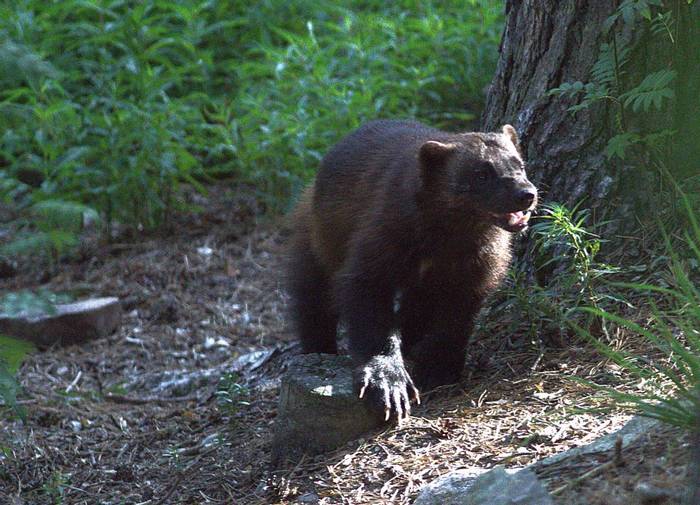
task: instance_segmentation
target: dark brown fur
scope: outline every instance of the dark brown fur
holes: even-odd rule
[[[522,209],[512,195],[532,187],[524,176],[513,129],[504,134],[449,134],[413,122],[377,121],[368,124],[346,137],[325,156],[314,185],[307,190],[296,210],[290,274],[293,311],[304,352],[336,352],[336,327],[341,320],[347,328],[350,353],[358,367],[358,386],[368,386],[376,401],[401,413],[409,408],[405,390],[412,387],[411,377],[405,371],[402,354],[415,362],[412,376],[420,387],[429,387],[457,381],[464,365],[465,348],[473,323],[485,297],[498,286],[510,262],[511,233],[494,224],[494,216]],[[478,178],[490,166],[495,174],[484,183]]]

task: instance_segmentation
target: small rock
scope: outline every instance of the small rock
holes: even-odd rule
[[[210,247],[205,246],[197,248],[197,253],[202,256],[206,258],[210,257],[213,253],[213,249],[210,248]]]
[[[207,337],[203,345],[204,349],[208,350],[217,347],[230,347],[230,343],[222,337],[216,339],[213,337]]]
[[[81,422],[77,420],[72,420],[71,422],[70,420],[70,425],[73,431],[75,432],[79,432],[81,431],[83,427]]]
[[[207,448],[221,443],[221,435],[217,432],[215,432],[205,437],[201,442],[201,446]]]
[[[128,423],[127,422],[123,417],[119,416],[119,417],[115,419],[115,422],[122,431],[127,431],[128,427]]]
[[[55,314],[44,314],[36,315],[22,314],[0,317],[0,333],[31,341],[36,345],[43,348],[59,343],[65,345],[78,343],[105,336],[114,332],[120,324],[122,309],[117,297],[90,299],[74,303],[57,305]]]
[[[472,486],[477,477],[488,470],[479,468],[453,470],[452,471],[434,480],[423,487],[415,503],[425,505],[441,503],[449,503],[448,501],[456,496],[460,496],[467,493]]]
[[[532,471],[526,469],[514,472],[508,472],[502,467],[497,467],[475,478],[464,470],[449,473],[425,486],[413,505],[554,505],[553,500]]]
[[[622,439],[623,448],[627,446],[647,433],[660,425],[660,421],[639,416],[635,416],[628,421],[624,426],[617,431],[604,436],[585,446],[574,448],[536,462],[529,467],[538,472],[549,466],[559,463],[564,460],[589,454],[601,453],[608,452],[614,449],[618,437]]]
[[[384,424],[381,414],[372,410],[358,397],[353,388],[352,367],[350,357],[320,354],[308,354],[295,357],[290,363],[288,372],[282,379],[278,412],[272,449],[272,461],[274,466],[286,460],[295,460],[303,454],[319,454],[335,449],[377,427]]]

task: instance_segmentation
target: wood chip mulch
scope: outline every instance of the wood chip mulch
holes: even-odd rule
[[[248,390],[237,405],[222,405],[211,387],[182,398],[159,398],[140,391],[126,391],[124,385],[146,372],[205,369],[251,351],[271,348],[292,341],[285,320],[286,299],[281,279],[285,233],[280,223],[253,218],[256,210],[222,188],[213,188],[206,200],[193,202],[207,209],[194,216],[176,218],[172,234],[138,237],[87,250],[80,261],[63,263],[52,277],[27,268],[4,284],[3,290],[35,288],[119,296],[125,305],[125,318],[118,332],[102,340],[31,354],[19,373],[28,422],[0,415],[0,504],[139,504],[375,503],[410,504],[424,484],[453,469],[504,465],[516,468],[591,441],[622,426],[629,416],[621,413],[595,414],[584,410],[599,406],[598,396],[570,376],[617,383],[621,389],[633,390],[637,386],[582,343],[544,350],[509,336],[514,345],[505,346],[496,334],[473,345],[470,371],[459,384],[428,393],[407,422],[371,434],[332,453],[303,459],[284,468],[270,468],[270,442],[276,411],[278,370],[268,370],[268,386]],[[640,480],[655,486],[680,487],[688,450],[682,436],[667,430],[637,447],[623,448],[624,466],[614,466],[559,493],[560,504],[624,504]],[[600,459],[580,461],[542,476],[553,491],[603,463]]]

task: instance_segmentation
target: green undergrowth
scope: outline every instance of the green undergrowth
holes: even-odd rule
[[[644,343],[645,350],[641,353],[639,347],[632,345],[631,350],[621,349],[586,326],[571,323],[577,335],[597,348],[602,355],[619,366],[636,386],[633,392],[619,390],[614,387],[588,382],[611,400],[614,406],[633,409],[643,415],[690,430],[700,430],[700,267],[700,223],[688,197],[680,193],[690,226],[678,236],[672,236],[663,224],[659,225],[664,236],[667,261],[662,272],[663,282],[618,283],[617,287],[637,295],[634,307],[645,316],[644,320],[604,307],[586,306],[582,310],[613,328],[618,328]]]
[[[256,2],[193,0],[102,1],[64,0],[49,3],[36,0],[20,0],[0,4],[0,202],[9,207],[18,239],[1,247],[0,254],[16,255],[41,249],[54,258],[71,251],[85,225],[97,226],[108,239],[114,223],[145,229],[167,225],[173,212],[188,209],[181,195],[182,183],[204,190],[202,183],[214,177],[228,177],[239,187],[253,188],[260,202],[270,211],[283,211],[317,166],[321,154],[342,135],[365,120],[382,117],[415,117],[441,127],[467,127],[480,109],[496,60],[504,7],[500,1],[381,1],[261,0]]]

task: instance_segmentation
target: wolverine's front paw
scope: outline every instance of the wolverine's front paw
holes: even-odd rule
[[[394,412],[399,422],[408,417],[410,413],[410,400],[414,399],[420,405],[419,393],[407,371],[400,356],[390,355],[379,355],[373,357],[366,363],[356,368],[356,383],[359,389],[359,398],[366,398],[373,404],[383,409],[387,421]]]

